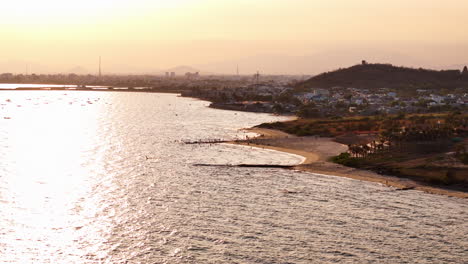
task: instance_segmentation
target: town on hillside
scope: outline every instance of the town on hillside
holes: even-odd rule
[[[321,74],[313,77],[307,76],[275,76],[256,74],[252,76],[242,75],[223,76],[213,75],[204,76],[197,72],[189,72],[178,77],[173,71],[160,76],[146,75],[115,75],[37,74],[26,75],[6,73],[0,74],[0,83],[77,84],[80,90],[92,90],[94,86],[101,86],[108,90],[159,92],[172,92],[179,93],[183,96],[195,97],[211,101],[213,107],[234,110],[286,114],[296,114],[301,117],[311,118],[341,116],[369,116],[383,114],[414,113],[427,113],[445,111],[466,111],[468,104],[468,70],[466,66],[461,70],[448,70],[440,71],[399,67],[388,64],[371,64],[365,61],[352,67]]]

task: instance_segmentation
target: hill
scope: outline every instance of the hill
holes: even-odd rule
[[[80,75],[84,75],[89,73],[89,71],[85,68],[81,66],[76,66],[72,68],[71,68],[67,71],[64,73],[71,73]]]
[[[194,68],[189,66],[181,65],[183,66],[179,66],[168,69],[163,72],[174,72],[178,75],[182,75],[188,72],[194,73],[196,72],[200,72],[200,70]]]
[[[463,73],[459,70],[443,70],[439,71],[419,68],[418,69],[394,66],[390,64],[368,64],[363,61],[363,64],[357,65],[351,67],[330,72],[323,73],[298,84],[297,89],[301,90],[308,88],[329,88],[338,86],[345,87],[350,87],[367,89],[380,88],[405,89],[440,89],[444,88],[449,89],[460,88],[458,87],[468,88],[468,73]]]

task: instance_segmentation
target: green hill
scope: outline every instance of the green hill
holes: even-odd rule
[[[443,89],[468,88],[468,73],[457,70],[444,70],[440,71],[424,69],[418,69],[394,66],[390,64],[369,64],[365,63],[351,67],[330,72],[323,73],[301,83],[296,87],[299,91],[309,88],[329,88],[338,86],[345,87],[350,87],[367,89],[380,88],[405,89]]]

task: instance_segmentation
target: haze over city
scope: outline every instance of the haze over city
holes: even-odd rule
[[[288,1],[264,0],[231,0],[225,1],[203,0],[182,0],[160,1],[139,0],[71,1],[48,0],[40,1],[17,0],[2,4],[2,14],[0,18],[2,41],[0,45],[0,72],[25,73],[96,73],[99,55],[103,58],[104,73],[148,73],[157,74],[179,65],[187,65],[206,73],[233,74],[239,64],[240,74],[250,74],[258,71],[268,74],[314,74],[356,64],[362,59],[370,61],[387,62],[399,65],[440,69],[459,68],[468,62],[468,32],[465,27],[468,23],[468,2],[464,0],[411,0],[378,1],[368,0],[349,1],[345,0],[292,0]]]

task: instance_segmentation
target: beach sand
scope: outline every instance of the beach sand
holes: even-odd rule
[[[370,171],[352,168],[337,164],[328,161],[330,157],[338,155],[343,152],[347,151],[347,146],[333,141],[333,138],[307,137],[298,137],[276,130],[258,128],[244,129],[249,132],[258,134],[257,138],[241,141],[232,142],[232,143],[254,147],[270,149],[299,155],[305,158],[304,162],[294,168],[298,170],[319,174],[346,177],[358,180],[380,183],[395,188],[395,190],[404,190],[413,189],[429,193],[462,198],[468,198],[468,193],[430,186],[409,179],[392,176],[383,175]]]

